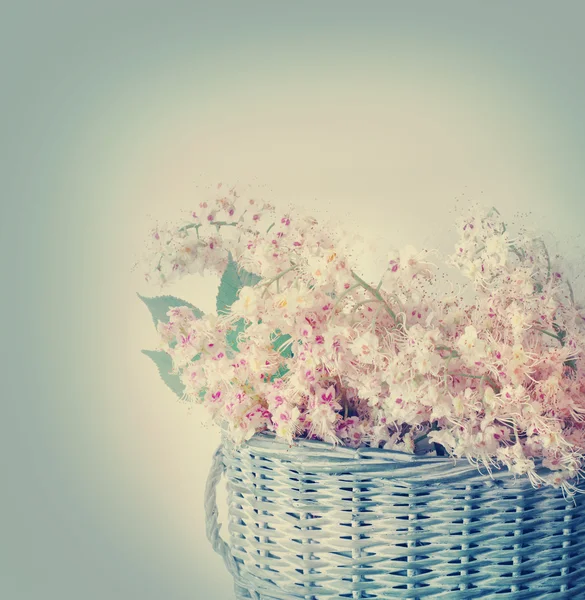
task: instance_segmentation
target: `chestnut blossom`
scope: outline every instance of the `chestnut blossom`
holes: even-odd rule
[[[279,214],[270,203],[221,185],[215,198],[200,201],[182,225],[155,228],[152,232],[148,279],[164,286],[191,273],[222,273],[231,256],[238,266],[260,277],[259,283],[239,288],[236,301],[222,314],[196,318],[188,307],[173,308],[157,326],[161,349],[168,353],[185,389],[185,397],[203,404],[239,443],[262,431],[270,431],[290,444],[303,437],[337,444],[391,448],[408,452],[444,452],[453,457],[464,457],[490,471],[505,468],[537,485],[555,485],[572,494],[582,473],[585,451],[585,310],[577,302],[563,271],[538,237],[510,232],[496,211],[466,216],[457,223],[459,235],[453,255],[431,265],[428,253],[409,246],[391,253],[378,282],[364,281],[353,262],[347,236],[336,228],[296,214]],[[448,281],[453,267],[468,280],[460,290],[453,284],[447,294],[438,284],[440,274]],[[238,326],[237,344],[228,343],[226,334]]]
[[[456,345],[459,350],[464,361],[467,365],[471,366],[485,358],[487,349],[485,342],[484,342],[478,338],[478,333],[474,325],[466,326],[463,334],[458,340]]]
[[[260,296],[260,292],[257,288],[246,286],[240,289],[240,290],[238,299],[232,304],[231,309],[232,314],[238,317],[243,317],[247,319],[253,318],[258,312],[259,308],[258,304],[261,304],[262,300]]]
[[[364,332],[355,339],[350,345],[350,349],[358,360],[367,364],[373,364],[376,362],[379,343],[378,337],[370,332]]]

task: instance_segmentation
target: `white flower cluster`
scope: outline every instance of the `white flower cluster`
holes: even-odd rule
[[[161,346],[171,357],[189,398],[201,400],[238,440],[245,440],[258,431],[269,430],[290,442],[301,436],[354,446],[381,446],[411,452],[434,451],[456,457],[464,456],[490,470],[505,465],[515,473],[527,475],[535,485],[552,484],[572,493],[582,469],[585,446],[585,316],[563,274],[553,269],[545,245],[537,238],[510,235],[497,212],[466,218],[459,223],[460,238],[448,262],[468,277],[473,301],[464,302],[462,296],[437,294],[437,268],[431,264],[428,253],[408,247],[389,256],[385,272],[377,284],[367,283],[352,267],[350,254],[334,231],[312,219],[289,214],[277,217],[272,206],[239,198],[236,190],[229,190],[211,205],[201,205],[193,214],[193,220],[169,231],[153,233],[156,245],[152,271],[163,284],[187,273],[202,273],[206,268],[222,272],[233,258],[238,267],[258,276],[258,283],[243,286],[227,313],[198,318],[188,309],[170,309],[168,323],[160,323]]]

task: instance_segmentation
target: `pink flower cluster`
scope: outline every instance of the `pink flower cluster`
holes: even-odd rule
[[[490,471],[503,466],[530,478],[534,485],[551,484],[572,493],[582,471],[585,446],[585,311],[574,300],[571,287],[540,239],[524,233],[512,236],[496,211],[465,218],[458,223],[459,238],[453,255],[442,262],[441,270],[430,261],[430,253],[409,247],[391,254],[379,282],[367,283],[352,266],[351,250],[336,232],[312,219],[291,214],[277,216],[272,206],[239,197],[235,190],[219,190],[219,200],[196,209],[191,221],[167,231],[156,230],[151,273],[163,284],[187,273],[223,272],[232,256],[238,267],[258,276],[257,284],[242,286],[227,313],[197,317],[188,308],[170,309],[168,323],[160,323],[161,348],[169,354],[185,388],[185,396],[203,403],[237,440],[246,440],[256,432],[268,430],[289,441],[303,437],[355,446],[369,445],[411,452],[433,452],[467,458]],[[441,291],[439,276],[455,267],[468,281],[458,290]],[[225,334],[238,330],[237,344],[230,344]]]

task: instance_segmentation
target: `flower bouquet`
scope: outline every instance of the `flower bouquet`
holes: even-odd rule
[[[522,231],[512,235],[496,209],[460,218],[454,254],[442,260],[438,253],[407,247],[389,255],[379,281],[369,282],[355,268],[350,239],[311,217],[277,213],[274,207],[220,186],[213,202],[202,202],[183,224],[152,231],[148,279],[165,285],[187,274],[220,273],[216,314],[206,314],[188,302],[169,296],[142,298],[151,311],[160,336],[160,348],[145,352],[155,361],[165,382],[183,399],[204,405],[223,429],[223,443],[216,453],[207,488],[208,536],[234,577],[237,598],[273,599],[378,598],[585,598],[585,570],[580,559],[584,544],[585,518],[579,487],[585,457],[585,315],[564,272],[541,238]],[[223,472],[228,476],[229,542],[219,536],[214,488]],[[463,277],[461,285],[450,284],[454,272]]]

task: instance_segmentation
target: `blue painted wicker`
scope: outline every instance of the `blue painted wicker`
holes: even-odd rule
[[[273,600],[353,598],[432,599],[556,600],[585,598],[585,529],[584,495],[567,501],[560,490],[549,488],[535,490],[525,478],[516,479],[506,471],[498,472],[493,479],[465,461],[410,455],[393,451],[363,448],[356,450],[303,440],[291,447],[264,433],[237,447],[225,437],[215,456],[206,491],[207,529],[211,544],[223,557],[234,579],[236,599]],[[228,544],[220,538],[214,490],[223,472],[227,480],[229,516]]]

